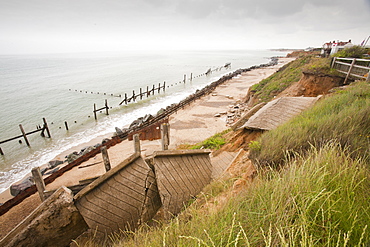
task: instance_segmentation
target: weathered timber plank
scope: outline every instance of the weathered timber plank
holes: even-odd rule
[[[193,162],[194,160],[195,166],[196,164],[203,175],[203,177],[198,179],[202,179],[202,182],[206,185],[210,183],[212,178],[212,170],[211,166],[210,157],[197,155],[193,157]]]
[[[181,157],[184,165],[181,166],[188,170],[188,172],[185,172],[186,178],[189,180],[188,185],[189,183],[192,187],[192,189],[190,193],[190,196],[196,196],[199,192],[205,185],[202,181],[202,174],[197,171],[197,166],[193,159],[194,157],[193,158],[187,157]],[[185,161],[187,161],[187,162],[183,162]]]
[[[209,183],[210,179],[210,175],[208,174],[209,172],[203,167],[206,163],[206,161],[202,158],[204,157],[198,157],[201,155],[195,155],[191,157],[187,157],[197,172],[197,176],[199,180],[203,185],[203,187]]]
[[[158,187],[164,209],[165,217],[168,218],[169,216],[178,214],[184,206],[192,197],[197,195],[202,190],[204,186],[210,182],[212,172],[210,159],[209,155],[210,151],[206,150],[178,150],[174,151],[160,151],[153,154],[152,160],[157,178]]]
[[[183,172],[182,167],[183,166],[187,164],[183,164],[182,159],[178,160],[179,156],[175,157],[171,157],[171,158],[166,157],[162,157],[162,159],[166,161],[163,163],[167,164],[167,168],[169,173],[174,174],[175,179],[174,184],[178,187],[177,192],[182,194],[183,195],[189,195],[192,190],[188,187],[191,185],[189,180],[187,178],[187,174]]]
[[[190,179],[197,176],[196,172],[191,164],[187,164],[186,166],[186,161],[185,161],[183,156],[178,156],[173,158],[177,159],[177,161],[179,164],[183,164],[185,165],[180,165],[180,168],[183,174],[188,174],[186,177],[187,183],[190,184],[191,187],[189,187],[190,193],[191,195],[193,191],[195,191],[199,186],[199,184],[198,179]]]
[[[109,225],[117,223],[113,221],[112,222],[109,218],[107,219],[106,220],[106,216],[97,212],[91,211],[90,202],[85,198],[81,198],[79,202],[75,203],[79,211],[83,217],[87,224],[91,229],[96,230],[102,233],[110,232],[113,230]]]
[[[121,169],[114,168],[106,173],[112,173],[105,176],[105,180],[98,179],[92,183],[88,190],[85,190],[75,196],[76,204],[77,208],[81,209],[81,215],[85,218],[87,223],[91,229],[102,228],[105,234],[120,230],[134,230],[139,224],[152,218],[161,205],[157,184],[155,180],[154,172],[140,156],[133,156],[134,158],[129,159],[119,165]]]

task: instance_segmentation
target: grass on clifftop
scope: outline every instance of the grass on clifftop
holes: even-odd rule
[[[301,77],[302,70],[303,66],[307,64],[312,60],[313,56],[311,55],[304,55],[291,62],[279,69],[280,70],[276,73],[256,84],[251,87],[251,92],[255,92],[253,94],[263,102],[267,102],[271,100],[275,96],[284,90],[295,82],[299,81]]]
[[[286,158],[297,152],[303,154],[309,150],[311,145],[318,147],[322,146],[331,141],[335,140],[343,147],[347,148],[351,153],[351,157],[364,156],[369,162],[370,158],[370,85],[365,82],[361,82],[350,86],[345,90],[339,91],[334,95],[321,100],[311,109],[306,111],[286,124],[281,126],[275,130],[266,133],[257,141],[251,143],[250,157],[255,161],[263,165],[278,166],[285,162]]]
[[[283,91],[294,83],[299,81],[302,75],[302,72],[317,74],[334,75],[340,74],[337,71],[330,68],[330,64],[331,60],[328,58],[319,58],[314,55],[302,55],[302,56],[284,66],[276,73],[256,84],[251,87],[251,90],[258,99],[263,102],[267,102],[273,99],[277,95]]]
[[[370,201],[368,196],[369,180],[368,168],[363,159],[352,159],[345,150],[335,143],[330,143],[319,149],[312,147],[305,157],[297,156],[291,162],[286,164],[286,169],[279,172],[272,170],[261,170],[252,187],[228,201],[225,205],[219,205],[215,202],[211,203],[214,194],[210,195],[211,188],[221,186],[216,183],[208,188],[200,198],[209,202],[208,205],[193,203],[182,216],[174,219],[169,224],[165,224],[155,227],[143,227],[135,233],[127,233],[120,237],[114,237],[114,247],[129,246],[204,246],[209,247],[220,246],[362,246],[369,243]]]

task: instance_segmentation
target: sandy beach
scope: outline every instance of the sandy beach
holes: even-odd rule
[[[215,114],[228,111],[230,105],[235,104],[243,99],[247,93],[249,87],[274,73],[285,64],[294,59],[291,58],[280,58],[278,64],[270,67],[255,69],[244,73],[226,82],[219,86],[211,93],[195,101],[176,113],[171,115],[169,119],[170,129],[170,149],[174,149],[180,144],[195,144],[211,136],[228,128],[226,121],[227,116],[223,114],[219,117],[215,117]],[[81,180],[93,178],[104,174],[105,170],[101,153],[94,157],[65,173],[50,184],[47,185],[47,190],[54,190],[63,185],[68,186],[78,184]],[[9,231],[13,228],[33,210],[41,203],[38,194],[34,194],[16,206],[0,217],[0,224],[2,225],[0,233],[0,240]],[[133,142],[126,140],[108,149],[108,154],[112,168],[117,165],[134,152]],[[147,156],[156,151],[161,149],[160,139],[153,141],[141,141],[142,156]],[[102,136],[82,146],[77,146],[68,152],[78,151],[83,147],[99,143],[104,137]],[[0,194],[0,202],[4,202],[11,198],[9,189]],[[67,153],[62,153],[55,158],[63,161]]]

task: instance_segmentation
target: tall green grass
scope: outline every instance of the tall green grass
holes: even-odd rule
[[[362,246],[369,243],[370,203],[368,192],[369,185],[369,174],[363,159],[352,159],[348,154],[348,150],[344,150],[337,143],[330,143],[319,149],[311,147],[306,157],[298,156],[291,160],[284,170],[278,171],[270,169],[261,171],[253,187],[231,200],[217,211],[209,210],[196,204],[189,207],[182,217],[174,219],[171,223],[154,228],[142,228],[137,232],[116,240],[115,246],[234,246]]]
[[[365,82],[360,82],[351,86],[345,90],[339,91],[334,95],[320,101],[311,109],[306,111],[289,122],[272,131],[266,133],[258,140],[250,145],[251,149],[250,156],[254,161],[258,162],[262,165],[278,166],[282,164],[292,153],[297,152],[303,154],[313,145],[317,147],[324,145],[328,142],[335,140],[343,147],[347,147],[350,150],[352,158],[362,154],[369,162],[370,156],[370,85]]]
[[[276,73],[256,84],[251,87],[251,91],[255,93],[253,94],[262,101],[267,102],[271,100],[275,96],[284,90],[295,82],[299,81],[301,77],[304,65],[308,64],[314,59],[314,55],[304,55],[291,62],[284,66]]]

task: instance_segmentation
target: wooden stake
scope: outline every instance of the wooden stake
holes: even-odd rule
[[[105,99],[105,105],[106,111],[106,115],[109,115],[108,109],[109,110],[107,99]]]
[[[186,82],[186,74],[184,74],[184,85]]]
[[[134,149],[135,153],[139,153],[140,155],[141,151],[140,140],[139,134],[135,134],[133,137],[134,143]]]
[[[39,167],[35,167],[37,168],[33,168],[31,172],[37,189],[40,197],[41,201],[45,201],[46,197],[45,192],[45,184],[41,174],[40,169]]]
[[[96,108],[96,104],[94,102],[94,117],[96,121],[97,119]]]
[[[111,168],[111,166],[107,150],[107,148],[108,147],[104,146],[102,148],[101,146],[101,151],[103,159],[106,172],[108,172]]]
[[[43,126],[44,130],[46,130],[48,137],[49,138],[51,138],[51,135],[49,130],[48,125],[45,118],[43,118],[44,128]]]
[[[25,132],[21,124],[19,124],[20,129],[22,133],[23,137],[24,138],[27,145],[27,146],[31,146],[30,145]]]
[[[164,93],[165,91],[166,82],[164,80],[163,89]]]
[[[4,154],[2,150],[0,146],[0,155],[4,155]]]
[[[67,121],[64,122],[65,126],[65,127],[67,131],[69,130]]]
[[[168,150],[168,147],[170,143],[169,132],[169,124],[167,123],[163,123],[161,126],[161,138],[162,150]]]

